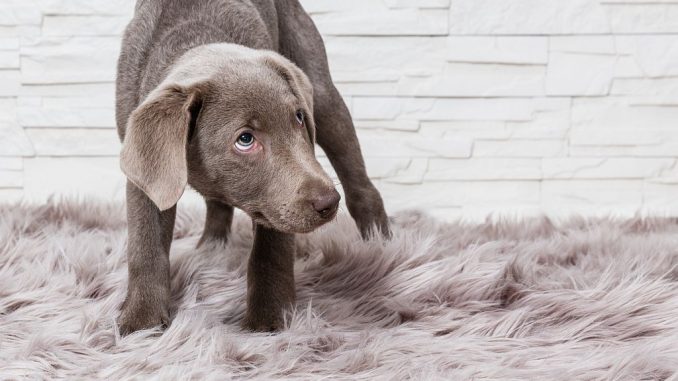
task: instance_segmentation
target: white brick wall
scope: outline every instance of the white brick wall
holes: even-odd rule
[[[326,40],[333,77],[352,111],[370,173],[381,190],[390,212],[407,207],[423,207],[442,217],[481,218],[490,213],[529,214],[543,212],[561,215],[570,213],[630,215],[637,212],[678,215],[678,0],[303,0]],[[0,198],[42,200],[52,194],[92,195],[103,198],[122,197],[124,180],[116,163],[119,146],[114,128],[113,85],[120,35],[133,9],[133,0],[0,0]]]

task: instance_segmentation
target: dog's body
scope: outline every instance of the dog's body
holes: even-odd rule
[[[339,198],[332,184],[313,156],[314,140],[325,150],[343,185],[348,208],[365,238],[375,228],[388,236],[388,224],[381,197],[368,178],[350,116],[330,77],[323,42],[313,23],[296,0],[138,0],[133,20],[126,30],[118,66],[116,118],[123,149],[120,164],[127,176],[129,287],[119,322],[123,334],[169,322],[169,255],[177,201],[187,182],[207,199],[206,225],[200,244],[210,240],[227,240],[234,206],[243,209],[254,219],[255,239],[248,269],[248,306],[244,326],[257,330],[279,329],[284,308],[294,303],[294,233],[310,231],[334,217]]]

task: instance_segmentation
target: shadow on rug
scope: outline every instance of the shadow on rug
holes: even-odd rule
[[[297,310],[288,318],[288,329],[275,335],[245,332],[238,327],[245,308],[245,270],[252,237],[249,220],[241,214],[235,219],[233,236],[227,246],[194,249],[202,227],[203,211],[179,209],[172,253],[173,324],[161,335],[154,329],[120,338],[115,321],[126,290],[125,227],[123,206],[92,203],[56,202],[42,207],[0,206],[0,379],[30,378],[177,379],[220,379],[241,378],[276,379],[519,379],[542,380],[607,379],[613,380],[678,379],[678,223],[657,219],[620,221],[575,219],[556,225],[545,219],[465,225],[441,223],[413,211],[394,216],[394,240],[362,242],[351,220],[346,215],[316,233],[300,236],[296,275],[298,297]]]

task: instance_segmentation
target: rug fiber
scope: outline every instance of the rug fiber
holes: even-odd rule
[[[591,220],[576,218],[555,223],[545,218],[466,224],[444,224],[417,212],[404,212],[393,216],[393,241],[362,241],[349,216],[341,215],[335,222],[310,235],[299,236],[296,269],[297,305],[287,318],[287,329],[276,334],[250,333],[239,328],[245,309],[246,261],[252,241],[251,224],[245,216],[237,215],[229,244],[194,249],[202,229],[204,210],[179,208],[172,252],[172,324],[162,335],[157,328],[120,338],[115,321],[126,291],[125,222],[123,205],[92,202],[56,201],[40,206],[0,205],[0,379],[207,379],[318,379],[573,380],[678,380],[678,222],[669,219]]]

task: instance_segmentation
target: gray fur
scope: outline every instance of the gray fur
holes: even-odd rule
[[[244,210],[252,219],[256,233],[248,273],[248,311],[244,324],[254,330],[278,329],[285,308],[294,303],[294,276],[290,260],[294,257],[293,233],[309,232],[334,218],[340,196],[314,156],[315,141],[325,150],[344,187],[347,206],[364,238],[376,230],[386,236],[390,234],[381,196],[369,180],[349,112],[331,80],[322,39],[297,0],[140,0],[124,36],[118,67],[116,114],[119,135],[123,143],[120,166],[127,176],[129,284],[120,319],[121,331],[126,333],[160,324],[169,325],[169,252],[177,202],[188,184],[205,197],[208,211],[201,245],[211,240],[226,242],[234,207]],[[244,154],[233,147],[242,131],[254,133],[258,145],[255,153]],[[299,123],[294,115],[303,115],[303,122]]]

